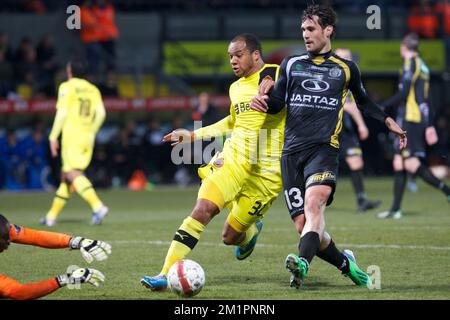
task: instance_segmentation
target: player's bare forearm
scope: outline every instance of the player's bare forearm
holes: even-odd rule
[[[406,147],[407,143],[407,138],[406,131],[403,130],[395,121],[395,120],[390,117],[388,117],[385,119],[385,123],[388,129],[399,137],[400,141],[400,149],[402,149]]]
[[[163,142],[172,142],[170,146],[175,146],[181,143],[189,143],[195,139],[195,135],[193,131],[191,131],[184,129],[177,129],[163,137]]]

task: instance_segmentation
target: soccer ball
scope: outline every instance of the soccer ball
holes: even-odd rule
[[[188,259],[184,259],[177,262],[169,268],[168,277],[168,285],[171,291],[183,297],[191,297],[199,293],[202,289],[205,283],[205,274],[203,268],[196,262],[192,260]]]

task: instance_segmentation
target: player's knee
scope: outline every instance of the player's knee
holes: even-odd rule
[[[393,162],[393,167],[394,171],[400,171],[404,170],[403,161],[401,157],[399,156],[395,156]]]
[[[206,200],[199,200],[191,214],[191,217],[204,224],[206,224],[216,215],[220,212],[217,206],[211,202]]]
[[[416,172],[420,165],[420,161],[416,158],[410,158],[406,160],[405,161],[405,169],[409,172],[414,174]]]
[[[330,193],[325,191],[317,191],[312,194],[308,195],[305,200],[305,212],[314,213],[319,213],[323,207],[325,207]]]
[[[75,170],[73,171],[72,171],[65,173],[65,176],[66,180],[69,184],[73,183],[73,182],[77,177],[82,175],[82,172]]]
[[[357,156],[353,156],[355,157],[350,157],[347,162],[349,166],[349,168],[353,171],[359,170],[363,169],[363,165],[364,165],[362,158],[363,157]]]

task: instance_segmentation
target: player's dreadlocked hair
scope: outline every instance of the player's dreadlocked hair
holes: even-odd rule
[[[250,52],[251,53],[252,53],[257,50],[258,50],[261,56],[262,56],[262,49],[260,41],[256,35],[249,33],[245,33],[235,36],[231,41],[231,42],[235,42],[241,40],[245,41],[246,45],[246,48],[248,48]]]
[[[329,6],[324,5],[310,4],[303,12],[301,19],[303,23],[306,19],[313,19],[313,16],[317,16],[319,25],[323,28],[329,26],[333,26],[333,31],[330,38],[333,38],[335,34],[335,29],[337,21],[337,15],[335,11]]]
[[[419,38],[417,34],[413,33],[409,33],[403,38],[402,43],[404,45],[410,50],[416,52],[418,52],[419,48]]]

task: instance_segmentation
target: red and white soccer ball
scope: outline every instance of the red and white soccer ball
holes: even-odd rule
[[[192,260],[188,259],[184,259],[177,262],[169,268],[168,277],[168,285],[171,291],[181,296],[186,297],[190,297],[194,296],[200,292],[205,284],[205,274],[203,268],[196,262]]]

